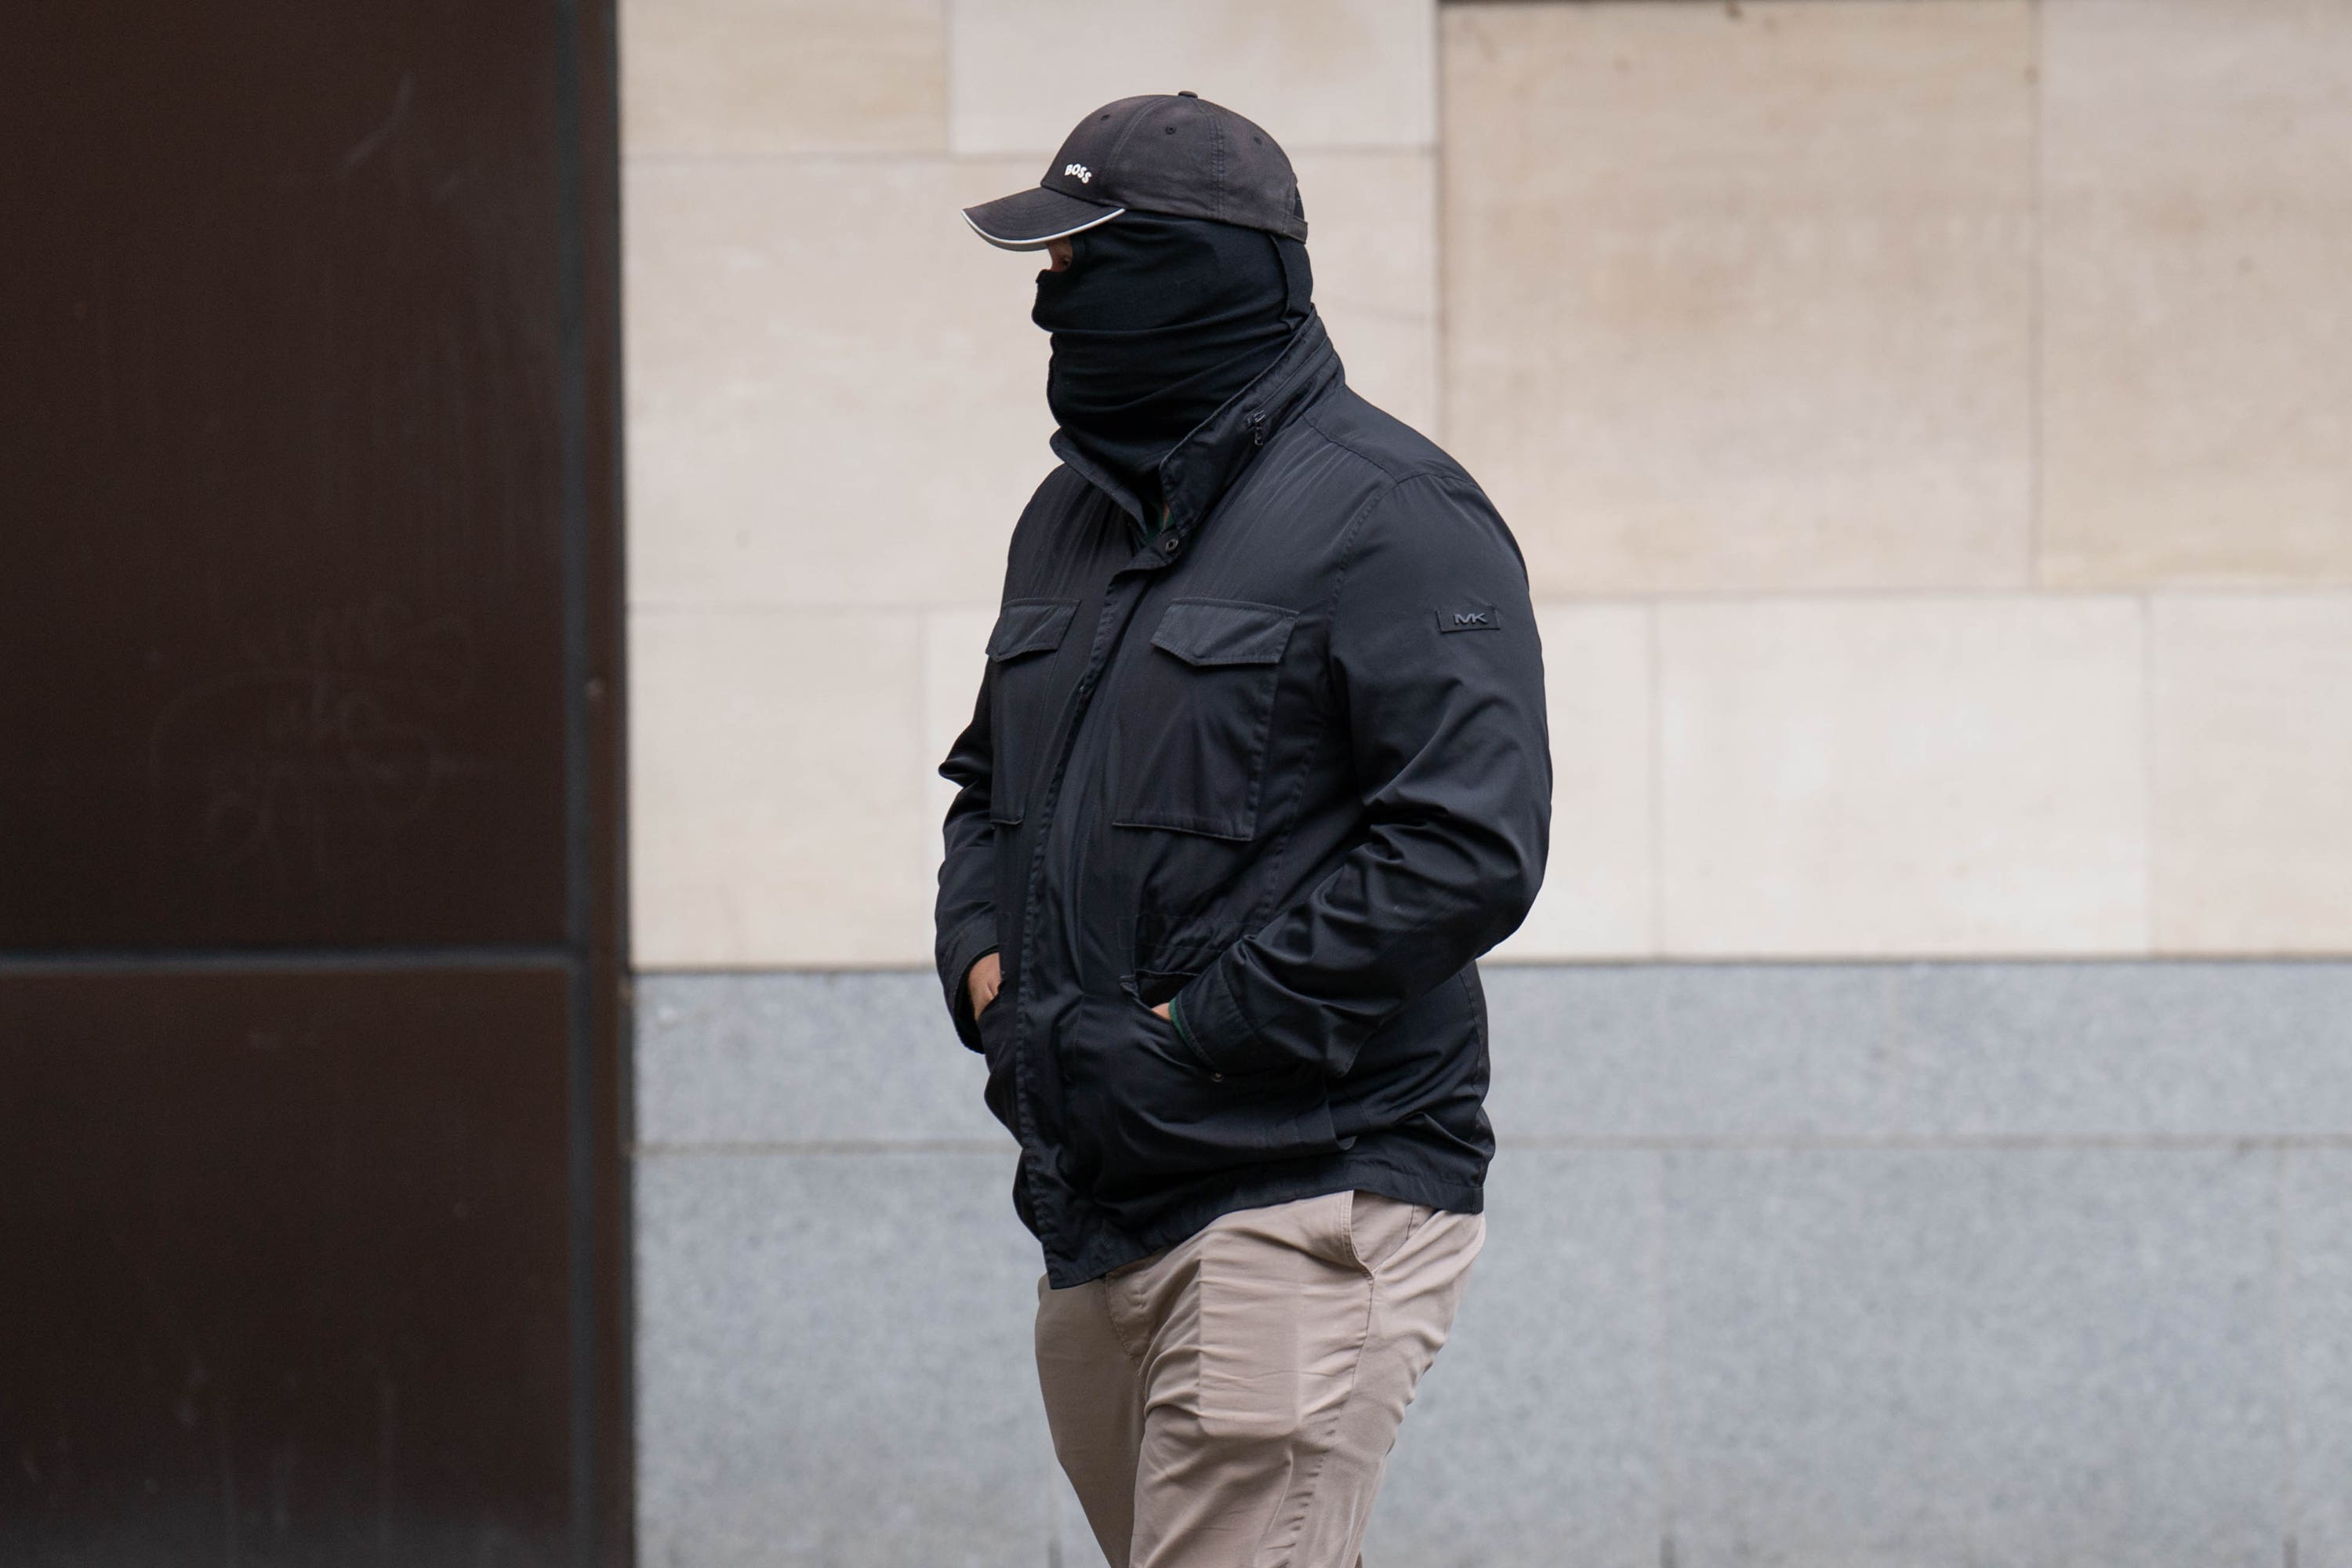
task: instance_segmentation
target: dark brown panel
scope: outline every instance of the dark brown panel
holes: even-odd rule
[[[565,940],[562,521],[565,380],[576,376],[580,322],[562,319],[579,237],[561,199],[560,6],[250,0],[228,6],[50,0],[11,9],[0,79],[0,208],[8,214],[7,373],[0,378],[0,949]]]
[[[0,1121],[0,1563],[15,1565],[553,1564],[566,1560],[570,1436],[567,1293],[566,977],[547,972],[76,974],[0,977],[0,1029],[8,1083]]]

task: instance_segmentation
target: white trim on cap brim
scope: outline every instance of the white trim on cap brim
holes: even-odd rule
[[[990,234],[972,219],[968,210],[961,214],[975,234],[992,246],[1016,251],[1041,248],[1057,239],[1065,238],[1110,221],[1124,214],[1128,209],[1123,206],[1107,211],[1103,216],[1054,234],[1021,240],[1005,239]]]

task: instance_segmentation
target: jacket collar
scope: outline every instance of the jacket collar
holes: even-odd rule
[[[1276,362],[1187,436],[1165,457],[1160,468],[1170,515],[1166,528],[1171,544],[1178,543],[1197,526],[1258,450],[1304,406],[1343,376],[1342,366],[1318,314],[1312,310]],[[1060,460],[1108,496],[1139,525],[1144,523],[1141,507],[1131,491],[1087,458],[1057,429],[1049,443]]]

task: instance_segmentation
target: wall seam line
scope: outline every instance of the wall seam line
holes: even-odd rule
[[[1654,598],[1644,604],[1646,704],[1648,712],[1648,795],[1647,851],[1649,889],[1646,924],[1650,961],[1668,962],[1665,868],[1666,800],[1668,795],[1665,760],[1665,722],[1663,605]]]
[[[2289,1232],[2292,1210],[2287,1195],[2287,1149],[2272,1150],[2273,1286],[2279,1351],[2280,1407],[2283,1473],[2281,1484],[2282,1555],[2284,1568],[2295,1568],[2298,1555],[2299,1493],[2299,1454],[2297,1450],[2294,1334],[2293,1299],[2292,1247]]]
[[[2046,586],[2043,566],[2044,416],[2044,312],[2045,270],[2043,234],[2045,216],[2044,165],[2045,162],[2044,104],[2046,69],[2042,0],[2031,0],[2029,11],[2029,89],[2030,288],[2028,303],[2027,468],[2027,550],[2025,584],[2030,591]]]
[[[2151,957],[2162,954],[2162,910],[2158,765],[2160,720],[2157,692],[2158,670],[2154,595],[2145,591],[2137,595],[2140,639],[2139,661],[2144,881],[2146,949]]]
[[[2352,1132],[2211,1131],[2190,1133],[1937,1133],[1845,1135],[1806,1133],[1507,1136],[1501,1144],[1505,1152],[1705,1153],[1713,1152],[2150,1152],[2191,1153],[2352,1150]],[[632,1158],[649,1159],[832,1156],[851,1157],[898,1154],[1013,1154],[1016,1150],[997,1139],[876,1140],[677,1141],[641,1142],[629,1150]]]

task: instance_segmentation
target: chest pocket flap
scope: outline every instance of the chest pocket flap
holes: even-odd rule
[[[1255,603],[1197,600],[1172,600],[1165,608],[1151,643],[1195,667],[1279,663],[1292,631],[1297,612]]]
[[[1297,611],[1234,600],[1178,599],[1166,605],[1151,640],[1155,653],[1134,670],[1118,715],[1113,826],[1156,828],[1239,840],[1255,837],[1273,706]]]
[[[992,821],[1015,825],[1024,818],[1026,798],[1034,786],[1034,773],[1050,741],[1052,723],[1069,677],[1057,659],[1045,657],[1061,647],[1079,605],[1074,601],[1017,599],[1004,603],[986,648],[992,670],[994,762],[989,805]]]
[[[1013,600],[1004,605],[987,646],[989,658],[1001,662],[1057,648],[1064,639],[1077,606],[1075,601]]]

